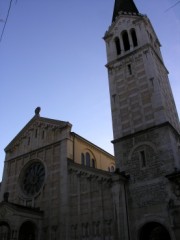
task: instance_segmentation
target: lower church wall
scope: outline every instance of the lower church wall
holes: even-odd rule
[[[84,173],[79,174],[74,172],[69,175],[70,182],[69,197],[69,224],[71,235],[71,239],[101,239],[105,238],[110,239],[115,239],[113,235],[114,235],[113,223],[114,219],[113,212],[113,205],[112,198],[111,185],[107,178],[104,179],[97,175],[92,176],[88,174]]]
[[[166,176],[175,171],[176,163],[176,159],[178,155],[177,150],[177,146],[174,145],[177,136],[176,134],[170,125],[167,124],[158,128],[151,129],[146,131],[123,138],[119,141],[115,141],[115,149],[117,160],[121,167],[120,171],[125,171],[130,177],[126,189],[127,196],[128,213],[130,233],[132,240],[137,240],[141,231],[146,224],[152,224],[156,223],[165,228],[170,235],[171,239],[179,239],[179,232],[177,236],[174,232],[178,232],[178,228],[174,223],[174,217],[169,207],[171,201],[176,202],[172,209],[176,209],[179,213],[180,199],[175,196],[173,189],[171,186],[170,182]],[[180,217],[177,223],[180,224]],[[173,231],[175,227],[177,230]]]

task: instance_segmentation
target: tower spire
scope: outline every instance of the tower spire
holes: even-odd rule
[[[114,9],[112,20],[112,22],[116,20],[115,19],[118,15],[119,12],[129,12],[138,14],[139,12],[133,0],[115,0]]]

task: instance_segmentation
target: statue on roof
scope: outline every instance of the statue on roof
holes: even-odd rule
[[[35,110],[35,115],[38,116],[40,115],[41,108],[39,107],[38,106]]]

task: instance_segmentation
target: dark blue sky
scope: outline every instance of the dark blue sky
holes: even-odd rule
[[[113,139],[109,95],[107,72],[104,66],[106,63],[106,52],[105,45],[102,39],[104,34],[111,22],[114,0],[96,0],[86,1],[78,0],[74,1],[70,0],[18,0],[14,0],[12,6],[10,14],[0,47],[0,81],[1,85],[0,104],[1,113],[0,124],[0,177],[1,175],[4,158],[4,148],[34,115],[34,109],[38,106],[42,107],[41,116],[72,122],[73,126],[72,130],[113,154],[113,145],[109,142]],[[149,1],[137,0],[135,2],[140,12],[148,15],[156,31],[162,45],[162,51],[166,67],[170,72],[170,79],[174,94],[178,110],[180,111],[180,73],[179,69],[180,57],[180,4],[166,12],[167,9],[177,1],[173,0],[165,0],[161,1],[153,0]],[[0,19],[5,19],[10,0],[0,0]],[[0,31],[2,31],[4,22],[0,21]]]

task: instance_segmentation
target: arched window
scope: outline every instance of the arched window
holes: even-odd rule
[[[123,41],[124,49],[126,51],[130,50],[130,46],[129,39],[127,31],[123,31],[122,33],[122,37]]]
[[[142,168],[146,167],[146,155],[144,150],[143,150],[139,152],[139,154],[141,165]]]
[[[111,172],[114,172],[115,170],[114,166],[111,166]]]
[[[87,151],[86,154],[86,166],[90,167],[90,155]]]
[[[92,159],[92,167],[95,168],[95,161],[96,160]]]
[[[85,165],[85,158],[83,153],[81,153],[81,164],[84,165]]]
[[[131,34],[133,45],[134,47],[138,46],[137,38],[135,29],[131,29]]]
[[[121,50],[120,41],[118,37],[117,36],[114,40],[116,48],[116,52],[118,56],[119,55],[121,54]]]

